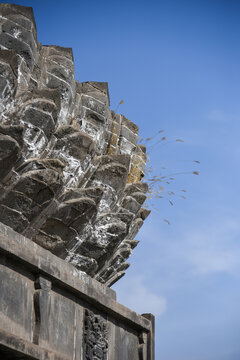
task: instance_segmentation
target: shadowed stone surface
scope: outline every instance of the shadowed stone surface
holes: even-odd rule
[[[145,148],[137,144],[138,134],[138,127],[125,117],[110,110],[108,83],[90,82],[79,83],[75,79],[72,49],[53,45],[43,46],[38,42],[35,21],[31,8],[8,4],[0,4],[0,198],[0,221],[9,226],[96,279],[109,286],[122,277],[129,265],[126,261],[137,244],[133,240],[149,212],[142,207],[146,197],[147,185],[140,181],[144,175],[146,159]]]
[[[65,261],[5,225],[0,222],[0,360],[28,359],[51,360],[154,360],[154,319],[151,314],[139,315],[117,302],[115,292]]]

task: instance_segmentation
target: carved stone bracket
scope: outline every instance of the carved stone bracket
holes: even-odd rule
[[[142,332],[139,337],[138,354],[139,352],[139,360],[147,360],[147,347],[146,349],[147,343],[147,334],[143,332]]]
[[[39,339],[43,334],[45,340],[49,340],[49,320],[51,301],[50,293],[51,289],[51,281],[46,279],[41,276],[38,276],[35,282],[35,288],[36,290],[34,294],[34,301],[35,321],[35,325],[33,333],[33,343],[39,344]]]

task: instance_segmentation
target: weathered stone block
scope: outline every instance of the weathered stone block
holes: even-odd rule
[[[130,360],[154,360],[154,319],[151,314],[139,315],[115,301],[115,292],[72,266],[8,227],[0,223],[0,356],[1,360],[18,359],[59,360],[85,360],[90,359],[105,360],[109,359]],[[124,270],[127,266],[122,262],[119,254],[114,264]],[[107,280],[108,268],[105,272]],[[115,275],[119,276],[120,271]]]
[[[31,238],[35,242],[75,265],[92,276],[109,285],[121,277],[128,266],[125,262],[133,249],[123,241],[134,237],[148,213],[140,209],[146,198],[147,186],[141,183],[141,179],[144,175],[146,156],[141,146],[137,145],[138,126],[123,116],[110,110],[109,90],[107,82],[90,82],[79,83],[75,78],[72,49],[53,45],[44,47],[37,40],[36,27],[32,9],[11,4],[0,4],[0,176],[0,221]]]

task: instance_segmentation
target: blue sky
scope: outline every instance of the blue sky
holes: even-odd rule
[[[177,196],[173,197],[174,206],[170,205],[166,197],[153,202],[158,210],[153,210],[137,237],[141,241],[130,259],[131,266],[124,278],[115,286],[120,302],[141,313],[150,311],[156,315],[156,360],[240,360],[240,310],[240,233],[239,210],[240,106],[239,101],[240,79],[240,2],[236,0],[158,0],[99,1],[63,0],[20,0],[15,3],[33,7],[38,29],[38,40],[44,44],[54,44],[73,48],[75,62],[76,78],[80,81],[92,80],[109,82],[112,109],[116,109],[120,99],[125,101],[118,110],[140,126],[141,137],[150,137],[163,128],[168,144],[161,143],[150,151],[151,164],[156,175],[160,173],[162,165],[167,167],[166,173],[189,172],[188,174],[178,175],[172,185],[166,185],[165,190],[181,194],[181,189],[187,189],[186,201]],[[193,170],[201,172],[199,176],[191,175]],[[184,139],[184,143],[175,142],[176,138]],[[164,223],[163,218],[168,219],[171,224]],[[192,161],[201,161],[200,165]]]

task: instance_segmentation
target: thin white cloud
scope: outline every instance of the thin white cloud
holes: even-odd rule
[[[215,109],[208,112],[207,117],[209,120],[221,123],[225,123],[230,121],[239,120],[239,116],[236,114],[230,113],[226,113],[228,112],[219,109]]]
[[[204,225],[200,228],[194,227],[185,235],[185,239],[181,243],[182,247],[180,252],[184,260],[189,265],[192,272],[198,274],[205,274],[222,272],[227,273],[238,273],[240,268],[240,247],[238,239],[240,232],[240,223],[231,219],[219,219],[219,222],[204,226]]]
[[[207,114],[207,118],[212,121],[216,122],[220,122],[223,123],[233,119],[233,115],[232,114],[228,114],[225,112],[219,109],[216,109],[211,111]]]
[[[167,301],[165,297],[155,294],[150,288],[150,287],[145,284],[143,277],[139,276],[127,276],[124,282],[116,284],[114,288],[117,292],[117,300],[124,305],[132,309],[140,314],[148,312],[152,313],[156,316],[160,316],[166,311]]]
[[[192,246],[187,257],[189,261],[193,264],[199,273],[220,272],[226,272],[231,273],[238,270],[240,267],[240,247],[237,238],[240,233],[240,227],[239,222],[231,219],[222,220],[217,223],[213,224],[204,229],[200,230],[191,241]]]
[[[152,256],[151,265],[155,272],[161,267],[161,272],[168,268],[168,275],[172,272],[181,274],[196,275],[205,275],[217,273],[225,273],[235,275],[240,275],[240,221],[229,216],[224,217],[219,214],[219,218],[214,213],[212,222],[204,217],[200,220],[199,218],[194,222],[184,226],[184,230],[177,234],[174,231],[162,234],[162,241],[159,241],[159,229],[152,226],[147,226],[143,231],[143,239],[148,238],[155,246],[155,254],[150,256]],[[168,241],[163,240],[168,237]],[[161,260],[159,264],[159,255]],[[155,242],[158,241],[157,247]]]
[[[233,272],[236,267],[238,260],[236,256],[233,252],[229,251],[214,250],[206,248],[198,250],[194,249],[188,254],[188,260],[194,268],[195,272],[203,274],[221,272]]]

